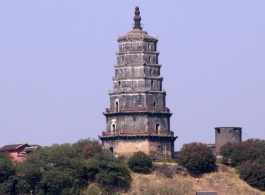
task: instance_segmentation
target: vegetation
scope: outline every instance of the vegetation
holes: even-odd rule
[[[255,139],[250,139],[240,143],[228,143],[224,145],[220,148],[220,153],[223,157],[222,158],[222,163],[226,165],[230,165],[234,167],[237,167],[239,171],[240,177],[250,185],[264,191],[265,189],[265,167],[264,169],[265,161],[265,140]]]
[[[112,153],[110,153],[106,151],[104,151],[104,152],[96,154],[94,157],[87,162],[88,174],[90,180],[95,181],[103,186],[117,186],[126,187],[130,185],[131,179],[130,173],[127,165],[124,158],[121,157],[115,158]]]
[[[264,191],[265,189],[265,167],[260,164],[256,162],[247,161],[243,163],[242,164],[240,168],[240,178],[247,182],[249,185],[256,188]]]
[[[215,169],[215,163],[216,159],[213,153],[210,148],[208,148],[206,144],[198,143],[194,142],[192,143],[186,144],[181,148],[178,159],[178,163],[180,166],[184,166],[188,171],[189,173],[196,174],[196,175],[214,171]]]
[[[81,194],[83,189],[87,188],[88,182],[94,180],[100,184],[107,186],[115,185],[118,186],[122,186],[129,185],[131,180],[128,166],[127,165],[125,159],[120,158],[116,158],[110,153],[102,150],[101,145],[96,141],[88,139],[84,139],[72,144],[63,144],[61,145],[55,144],[50,147],[40,148],[27,157],[25,161],[20,163],[14,164],[10,156],[4,153],[0,153],[0,194],[28,194],[31,190],[38,195],[46,195],[63,194],[76,195]]]
[[[261,164],[265,164],[265,140],[255,139],[249,139],[241,143],[230,143],[230,142],[220,147],[220,153],[223,157],[222,162],[223,164],[230,165],[234,167],[240,166],[241,164],[242,163],[248,160],[253,161],[259,162]]]
[[[129,166],[132,171],[134,172],[147,174],[152,172],[152,160],[150,156],[141,151],[137,152],[136,152],[129,158],[128,163]]]
[[[127,160],[123,157],[116,157],[108,151],[102,150],[101,145],[97,141],[86,139],[72,144],[55,144],[50,147],[41,148],[28,155],[24,162],[14,163],[9,155],[0,152],[0,194],[28,194],[32,190],[35,195],[52,195],[56,194],[60,195],[101,194],[117,194],[125,192],[131,194],[183,194],[193,194],[198,189],[204,188],[215,189],[220,192],[225,192],[233,194],[260,194],[259,191],[255,191],[245,183],[240,181],[239,177],[253,187],[265,191],[265,169],[264,162],[265,142],[262,140],[248,140],[244,142],[235,144],[228,143],[221,148],[221,153],[223,157],[222,163],[231,165],[237,169],[230,168],[223,165],[218,165],[220,173],[213,173],[201,175],[198,177],[186,177],[187,171],[196,175],[213,171],[215,168],[215,158],[211,151],[206,145],[199,143],[184,144],[180,152],[178,161],[180,166],[175,163],[165,162],[153,162],[150,156],[142,152],[137,152]],[[228,183],[232,183],[234,187],[227,187]],[[238,169],[239,175],[233,173]],[[135,172],[131,174],[130,169]]]
[[[16,170],[15,172],[15,167],[12,162],[12,161],[8,155],[4,153],[0,153],[0,194],[15,193],[15,187],[16,181],[14,177],[15,177]]]

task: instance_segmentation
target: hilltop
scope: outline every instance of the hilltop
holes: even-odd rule
[[[218,195],[265,195],[265,193],[249,186],[247,183],[240,179],[238,174],[236,173],[236,169],[222,165],[218,165],[218,168],[216,172],[202,175],[198,177],[192,176],[188,174],[186,175],[182,173],[178,174],[176,173],[172,174],[172,179],[168,174],[168,178],[165,174],[168,170],[164,169],[165,173],[160,171],[156,170],[151,174],[147,175],[142,174],[132,173],[132,181],[131,188],[127,192],[123,192],[117,189],[115,194],[128,195],[150,195],[154,194],[165,195],[195,195],[196,191],[214,191],[218,192]],[[92,183],[85,192],[85,194],[94,195],[100,194],[102,193],[96,184]],[[178,166],[176,163],[154,163],[154,167],[159,166],[163,168],[165,165],[172,170],[177,170],[173,168]]]

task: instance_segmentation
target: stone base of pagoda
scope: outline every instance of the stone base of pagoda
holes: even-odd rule
[[[171,135],[143,135],[145,134],[137,135],[119,135],[115,134],[117,135],[111,135],[99,136],[100,140],[101,138],[103,148],[108,150],[112,152],[116,155],[122,155],[128,157],[132,155],[132,154],[136,152],[141,151],[152,156],[152,157],[160,159],[163,158],[173,158],[174,148],[174,141],[178,138]]]

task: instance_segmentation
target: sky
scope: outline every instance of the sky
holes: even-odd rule
[[[108,91],[112,89],[112,79],[116,57],[115,53],[118,49],[117,36],[122,36],[132,30],[133,19],[135,6],[139,6],[144,30],[152,37],[155,33],[159,36],[158,49],[160,53],[159,61],[162,65],[161,74],[164,78],[162,87],[167,91],[166,104],[173,114],[171,118],[171,129],[179,137],[175,142],[175,150],[179,150],[184,143],[195,142],[209,143],[215,141],[214,127],[231,126],[242,127],[243,139],[256,138],[265,139],[265,0],[215,0],[155,1],[141,0],[127,1],[115,0],[79,1],[62,0],[16,1],[0,1],[0,147],[6,144],[25,142],[47,146],[57,143],[73,143],[81,139],[92,138],[97,140],[106,127],[106,120],[102,112],[110,106]]]

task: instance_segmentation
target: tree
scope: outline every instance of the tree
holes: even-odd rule
[[[194,143],[184,144],[180,151],[178,159],[178,163],[180,166],[184,166],[188,171],[189,172],[195,174],[200,174],[210,172],[215,170],[215,163],[216,159],[210,148],[208,148],[206,144],[199,143],[193,142]]]
[[[227,165],[229,164],[234,167],[239,166],[244,162],[248,160],[259,162],[261,164],[265,164],[265,140],[255,139],[249,139],[245,141],[237,143],[230,143],[230,142],[220,147],[220,153],[222,156],[222,163]]]
[[[124,159],[120,157],[116,158],[113,154],[107,151],[103,151],[103,152],[97,154],[87,162],[88,176],[90,180],[95,181],[105,187],[114,186],[126,187],[130,185],[131,179],[130,172],[126,163]]]
[[[8,154],[4,153],[0,153],[0,194],[14,194],[15,192],[15,187],[16,181],[15,176],[16,172],[15,167],[10,156]]]
[[[150,156],[141,151],[137,152],[136,152],[129,158],[128,163],[130,169],[134,172],[147,174],[152,172],[152,160]]]
[[[265,190],[265,167],[256,162],[252,162],[248,160],[248,161],[245,162],[241,164],[240,169],[240,178],[247,182],[249,185],[263,191]]]

